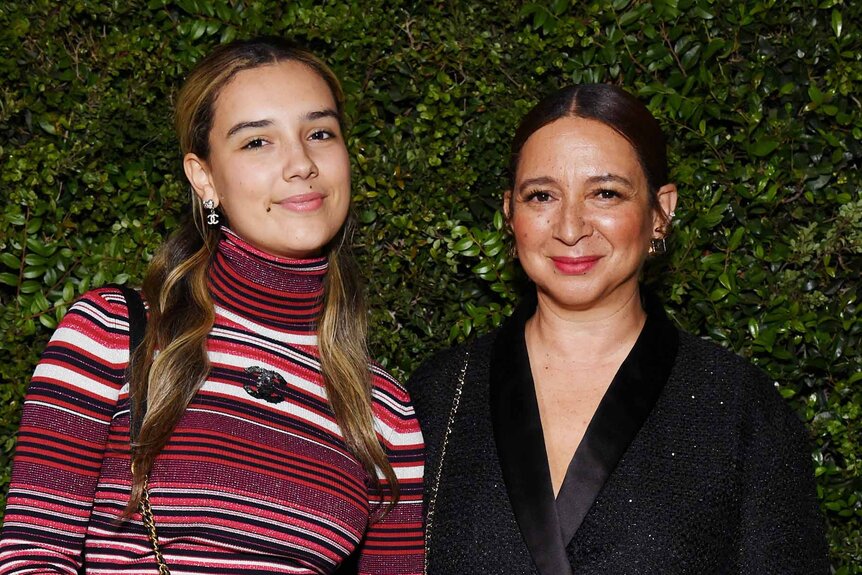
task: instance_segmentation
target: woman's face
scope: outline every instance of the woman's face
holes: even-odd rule
[[[651,238],[661,236],[662,215],[651,208],[646,178],[634,149],[625,138],[603,123],[589,119],[566,117],[546,125],[531,135],[522,148],[515,176],[515,188],[505,194],[504,209],[514,235],[519,258],[524,269],[537,286],[540,301],[560,311],[592,311],[604,315],[620,309],[636,294],[639,273],[647,256]],[[659,204],[665,215],[674,209],[676,199],[676,188],[670,184],[659,189]]]
[[[212,128],[209,135],[210,157],[205,159],[188,153],[184,161],[185,172],[201,200],[212,199],[227,216],[232,230],[260,250],[274,255],[300,259],[317,256],[344,224],[350,204],[350,172],[348,155],[339,124],[335,99],[326,82],[313,70],[299,62],[287,61],[241,71],[222,89],[215,102]]]

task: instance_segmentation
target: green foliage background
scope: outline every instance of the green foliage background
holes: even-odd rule
[[[172,96],[188,68],[216,43],[261,33],[287,35],[323,55],[344,81],[349,100],[355,203],[362,226],[356,241],[370,282],[374,355],[403,376],[434,349],[493,327],[511,308],[517,289],[499,209],[509,139],[519,117],[549,89],[573,82],[619,82],[645,100],[671,136],[673,173],[681,191],[671,255],[652,273],[679,325],[746,355],[772,375],[810,429],[821,504],[828,522],[834,573],[862,573],[862,417],[859,272],[862,267],[862,197],[859,172],[862,155],[862,30],[862,3],[836,0],[605,0],[522,2],[364,0],[358,3],[267,0],[7,0],[0,5],[0,299],[0,492],[5,492],[22,395],[41,348],[70,303],[88,288],[108,282],[138,283],[150,257],[186,207],[188,193],[180,175],[177,146],[170,127]]]

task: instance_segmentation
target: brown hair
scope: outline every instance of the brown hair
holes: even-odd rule
[[[519,124],[512,142],[509,166],[510,187],[513,188],[521,151],[529,137],[544,126],[564,117],[576,117],[599,121],[616,131],[632,145],[647,179],[651,207],[658,210],[657,193],[660,187],[668,183],[668,172],[666,140],[656,119],[639,100],[619,87],[609,84],[582,84],[563,88],[545,97],[526,114]]]
[[[143,292],[149,306],[149,320],[144,340],[134,357],[131,375],[134,405],[139,414],[146,405],[146,414],[132,452],[133,474],[132,492],[126,514],[132,513],[140,503],[145,481],[155,458],[166,444],[186,408],[206,378],[210,368],[205,343],[214,321],[214,308],[207,285],[208,270],[222,231],[204,225],[202,201],[192,192],[192,215],[166,242],[154,258],[144,279]],[[362,464],[373,483],[377,481],[377,470],[382,471],[397,499],[398,487],[396,476],[375,432],[371,401],[371,381],[366,344],[366,312],[360,274],[350,248],[352,217],[348,219],[324,251],[328,254],[329,268],[324,285],[324,306],[318,329],[321,369],[329,401],[347,446]],[[306,65],[327,83],[336,101],[339,119],[343,111],[343,91],[334,73],[318,57],[279,38],[265,37],[234,42],[217,47],[191,71],[177,98],[175,125],[183,155],[191,152],[206,160],[210,153],[209,138],[218,93],[241,71],[285,61],[296,61]]]

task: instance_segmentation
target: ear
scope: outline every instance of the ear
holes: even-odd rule
[[[658,210],[654,217],[654,230],[656,230],[656,238],[664,237],[667,233],[667,225],[671,219],[671,214],[675,211],[678,198],[678,193],[675,184],[670,183],[663,186],[658,190],[657,195]]]
[[[503,204],[502,206],[504,215],[507,223],[510,222],[512,216],[511,211],[511,206],[512,190],[506,190],[503,195]]]
[[[183,167],[187,178],[198,197],[203,201],[210,199],[214,200],[216,207],[219,203],[213,182],[211,172],[206,162],[194,153],[188,153],[184,156],[183,163]]]

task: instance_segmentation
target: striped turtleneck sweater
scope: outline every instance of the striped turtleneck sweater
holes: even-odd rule
[[[410,401],[403,387],[377,365],[370,365],[375,427],[399,479],[400,498],[393,507],[387,481],[371,482],[359,461],[347,449],[324,390],[315,327],[321,312],[327,259],[290,260],[261,253],[226,229],[211,265],[209,282],[216,319],[206,343],[212,369],[154,464],[150,477],[150,497],[165,559],[174,574],[332,574],[349,556],[361,574],[419,574],[423,563],[422,497],[423,441]],[[90,291],[70,309],[53,336],[33,376],[25,401],[0,546],[0,574],[151,574],[159,572],[139,515],[121,520],[130,493],[128,388],[123,375],[128,362],[128,313],[121,292],[111,287]]]

